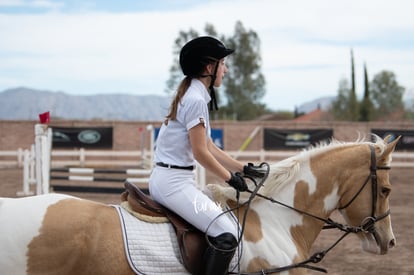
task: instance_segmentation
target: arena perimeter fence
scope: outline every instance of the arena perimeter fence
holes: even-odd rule
[[[35,129],[35,141],[30,150],[0,151],[0,168],[14,166],[23,167],[23,189],[16,195],[23,196],[48,193],[50,190],[64,192],[93,192],[116,193],[122,192],[123,188],[120,184],[127,180],[136,184],[146,190],[149,176],[151,171],[153,150],[128,151],[88,150],[83,149],[75,150],[52,150],[52,130],[45,124],[36,124]],[[300,152],[299,150],[293,151],[246,151],[240,150],[226,152],[234,157],[244,161],[259,162],[267,161],[274,162],[294,155]],[[392,167],[414,167],[414,153],[408,152],[394,152],[393,157]],[[67,185],[63,184],[55,185],[50,184],[51,180],[94,182],[108,182],[119,183],[117,187],[109,187],[97,186],[93,184],[86,186]],[[206,171],[197,165],[196,175],[198,183],[202,186],[206,183]],[[36,185],[36,192],[31,191],[31,185]],[[155,148],[152,142],[149,148]],[[10,157],[4,161],[4,157]],[[112,177],[115,173],[118,177]]]
[[[25,150],[23,156],[23,189],[16,194],[19,196],[24,196],[36,194],[46,194],[50,191],[71,192],[121,193],[124,189],[120,184],[128,181],[136,184],[144,190],[148,188],[148,180],[151,170],[153,151],[132,152],[128,151],[119,152],[113,151],[87,151],[83,149],[76,151],[52,151],[52,130],[45,124],[37,124],[35,127],[35,141],[30,150]],[[69,182],[77,182],[101,182],[118,183],[117,186],[98,186],[93,183],[78,185]],[[198,182],[205,185],[205,171],[197,166],[197,172]],[[51,184],[51,180],[65,181],[69,184]],[[152,130],[151,137],[150,148],[154,148],[153,139],[153,127],[148,128]],[[63,160],[54,160],[54,157],[69,157],[69,159]],[[106,160],[102,160],[103,156],[108,156],[109,152],[110,159]],[[36,185],[36,192],[31,190],[31,185]],[[129,160],[120,159],[120,157],[133,157]],[[85,165],[93,165],[93,168],[86,168]],[[85,160],[92,156],[92,160]]]

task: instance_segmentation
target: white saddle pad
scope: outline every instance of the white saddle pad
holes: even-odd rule
[[[139,220],[120,206],[114,206],[118,211],[122,227],[126,254],[131,267],[136,274],[189,274],[182,264],[182,261],[174,229],[170,223],[150,223]]]
[[[151,223],[139,220],[119,205],[114,205],[118,213],[120,218],[125,247],[126,256],[131,267],[136,274],[156,275],[157,274],[172,274],[176,275],[183,274],[189,274],[183,265],[174,229],[170,223]],[[234,270],[237,265],[239,253],[236,252],[228,271]]]

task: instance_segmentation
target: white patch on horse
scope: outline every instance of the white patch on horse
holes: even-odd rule
[[[51,195],[34,196],[16,199],[6,198],[0,198],[0,266],[2,267],[1,274],[26,274],[28,244],[39,234],[39,230],[42,225],[43,219],[48,207],[56,202],[69,197],[64,195],[55,194]]]
[[[337,205],[340,198],[338,192],[338,186],[335,186],[330,194],[327,195],[324,199],[324,210],[327,212],[329,212],[335,209]]]
[[[258,213],[264,214],[265,213],[271,212],[273,219],[261,219],[261,229],[263,233],[263,239],[253,245],[245,245],[243,251],[244,259],[251,259],[256,257],[260,257],[270,263],[282,266],[291,263],[298,254],[296,246],[292,241],[291,231],[285,229],[304,224],[302,216],[283,206],[264,201],[253,206],[253,209]],[[274,199],[290,205],[293,205],[294,196],[292,194],[294,191],[294,186],[292,185],[285,188],[281,189]],[[247,268],[248,262],[242,262],[242,269]]]
[[[312,172],[309,161],[307,161],[306,164],[301,166],[301,171],[300,175],[301,175],[300,179],[296,179],[296,183],[297,182],[300,180],[301,180],[308,184],[309,188],[309,195],[313,194],[317,189],[317,180],[313,173]]]

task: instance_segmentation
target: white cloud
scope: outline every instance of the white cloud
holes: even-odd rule
[[[10,7],[31,8],[45,8],[50,10],[54,10],[60,8],[64,6],[63,2],[50,1],[46,0],[0,0],[0,7]]]
[[[289,109],[317,96],[336,95],[339,79],[350,76],[350,48],[354,49],[357,77],[361,86],[363,62],[367,63],[370,77],[381,70],[387,69],[395,72],[401,85],[411,89],[414,85],[411,73],[414,69],[414,53],[412,35],[414,27],[414,17],[410,14],[413,9],[414,2],[401,0],[391,2],[383,0],[359,1],[329,1],[325,0],[303,1],[299,0],[283,1],[262,0],[256,1],[208,1],[185,10],[145,12],[134,11],[113,13],[88,11],[65,13],[55,11],[65,3],[48,1],[0,1],[0,6],[11,5],[48,5],[52,12],[33,14],[0,14],[0,55],[2,59],[0,66],[0,91],[14,85],[21,85],[43,89],[62,90],[73,93],[119,92],[164,94],[165,83],[169,75],[168,70],[173,59],[172,53],[174,40],[180,31],[188,31],[191,27],[201,33],[206,23],[212,23],[220,34],[231,35],[234,31],[235,21],[241,21],[245,28],[257,31],[262,43],[263,72],[266,78],[268,93],[265,98],[270,107]]]

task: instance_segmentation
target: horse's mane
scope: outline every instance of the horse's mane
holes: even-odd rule
[[[349,147],[364,144],[370,144],[376,147],[380,154],[382,154],[386,147],[386,142],[380,137],[372,133],[370,136],[375,141],[371,141],[366,137],[358,136],[357,140],[353,142],[345,142],[337,140],[333,138],[332,139],[323,141],[315,145],[307,147],[296,155],[270,165],[269,176],[261,190],[261,193],[265,195],[270,195],[277,191],[277,189],[283,188],[286,184],[292,180],[299,171],[302,163],[311,157],[332,150],[345,147]]]

